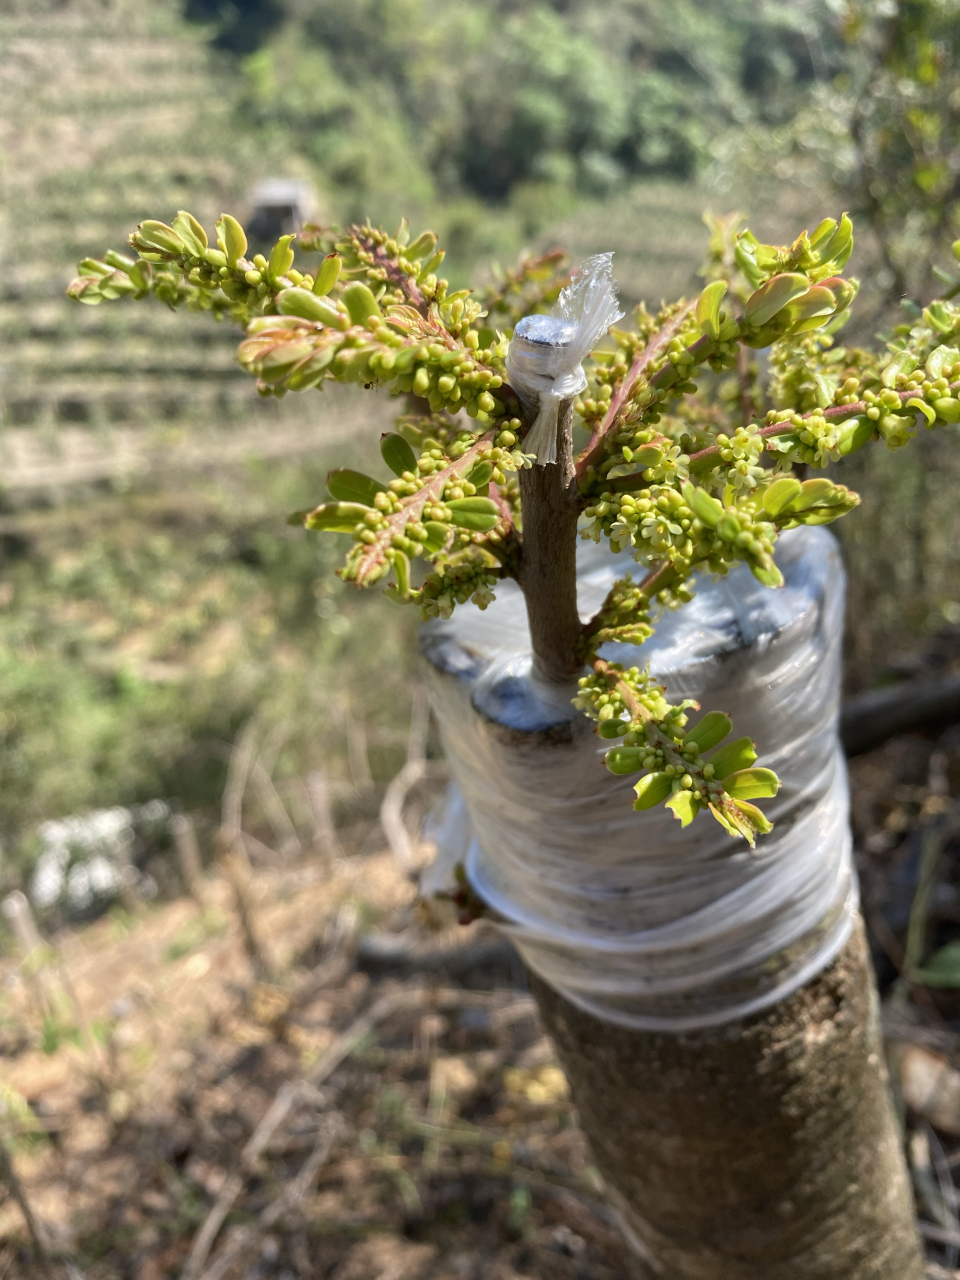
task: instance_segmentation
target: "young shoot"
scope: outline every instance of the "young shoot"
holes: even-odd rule
[[[227,214],[216,223],[216,247],[193,215],[181,211],[170,225],[146,220],[129,237],[136,257],[114,252],[83,260],[68,293],[81,303],[148,298],[234,322],[244,330],[237,357],[265,397],[321,389],[330,380],[386,389],[401,398],[401,415],[366,472],[331,470],[322,502],[290,521],[346,540],[342,579],[364,588],[386,580],[390,598],[417,606],[423,618],[445,617],[467,600],[485,609],[502,578],[519,580],[533,618],[554,563],[574,574],[571,538],[603,539],[641,567],[615,582],[595,617],[573,627],[561,668],[582,674],[575,702],[611,743],[605,762],[615,774],[637,774],[635,809],[665,804],[685,826],[706,810],[732,835],[753,842],[772,825],[753,801],[776,795],[779,779],[756,763],[758,748],[717,711],[689,725],[690,700],[674,704],[647,671],[611,663],[601,652],[608,643],[640,644],[652,634],[658,615],[690,600],[694,573],[724,574],[741,561],[768,588],[783,584],[774,553],[781,530],[833,522],[861,500],[823,470],[873,441],[900,448],[918,433],[960,423],[960,309],[949,300],[934,300],[876,350],[847,349],[837,340],[859,286],[842,274],[853,248],[852,220],[828,218],[787,246],[767,245],[729,223],[718,224],[702,294],[650,313],[641,303],[628,323],[602,333],[555,412],[558,432],[532,450],[528,438],[541,406],[510,386],[507,360],[513,331],[524,316],[563,310],[586,283],[559,254],[525,258],[493,288],[452,291],[439,272],[444,255],[434,234],[355,225],[342,232],[312,226],[251,257],[243,227]],[[555,498],[574,516],[551,527],[536,506]],[[769,350],[763,372],[751,353]]]

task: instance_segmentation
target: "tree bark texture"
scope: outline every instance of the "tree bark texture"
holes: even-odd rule
[[[519,476],[523,517],[523,555],[519,580],[527,608],[536,674],[545,681],[563,684],[579,673],[582,664],[576,653],[582,627],[577,608],[576,558],[578,509],[572,442],[573,401],[562,402],[558,417],[558,454],[556,463],[523,469]]]
[[[585,1133],[636,1251],[636,1280],[922,1280],[924,1269],[907,1173],[887,1085],[876,991],[862,926],[861,922],[835,962],[798,992],[766,1012],[716,1028],[681,1034],[650,1033],[612,1025],[583,1012],[532,974],[532,989],[565,1069]]]

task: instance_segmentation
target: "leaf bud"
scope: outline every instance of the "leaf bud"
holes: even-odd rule
[[[208,244],[206,232],[197,219],[189,212],[180,210],[173,221],[173,228],[183,241],[187,248],[194,257],[203,257]]]
[[[317,295],[327,295],[338,281],[342,266],[342,259],[338,251],[325,256],[318,270],[313,286],[313,292]]]
[[[155,220],[144,220],[139,225],[135,234],[135,240],[142,243],[149,248],[154,248],[163,252],[178,256],[184,252],[184,243],[172,227]]]
[[[227,265],[232,269],[236,268],[238,262],[247,252],[247,239],[243,229],[237,220],[228,214],[223,214],[216,224],[218,236],[218,241],[226,257]]]

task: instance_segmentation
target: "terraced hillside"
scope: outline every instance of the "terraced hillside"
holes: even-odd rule
[[[80,307],[63,297],[78,258],[110,246],[125,248],[126,234],[144,216],[168,215],[186,206],[211,223],[224,208],[242,208],[250,183],[272,169],[272,161],[228,127],[233,90],[226,73],[218,73],[199,35],[180,21],[172,4],[139,5],[122,0],[115,4],[16,5],[0,19],[0,144],[3,160],[3,271],[0,285],[3,421],[8,430],[6,458],[13,483],[45,484],[60,466],[64,480],[97,478],[97,470],[108,473],[141,465],[143,451],[176,445],[182,432],[273,420],[233,361],[236,333],[212,326],[207,318],[175,316],[158,307]]]

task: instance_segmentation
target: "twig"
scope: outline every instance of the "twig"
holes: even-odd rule
[[[242,813],[242,802],[253,757],[258,719],[254,716],[247,721],[235,742],[230,757],[227,779],[222,799],[221,842],[227,852],[239,852],[246,857],[241,841]]]
[[[35,1257],[42,1274],[50,1280],[54,1280],[54,1273],[43,1226],[40,1220],[34,1213],[22,1184],[14,1168],[11,1156],[2,1133],[0,1133],[0,1182],[6,1183],[24,1218],[32,1244]]]
[[[380,819],[385,835],[399,867],[407,875],[413,875],[418,869],[414,842],[403,819],[403,807],[408,794],[416,784],[436,772],[436,766],[422,758],[415,758],[408,761],[388,785],[380,810]]]
[[[270,824],[278,843],[281,856],[286,858],[299,856],[303,851],[299,836],[286,808],[266,767],[258,758],[252,765],[251,780],[256,789],[260,804]]]
[[[636,353],[631,368],[614,393],[604,418],[594,432],[586,448],[576,461],[576,473],[578,478],[584,475],[590,466],[596,465],[601,459],[609,436],[616,425],[619,413],[639,378],[643,375],[650,364],[673,337],[687,316],[696,304],[695,300],[686,304],[663,328],[653,335],[643,350]]]
[[[946,844],[960,826],[960,804],[939,821],[930,824],[922,833],[918,883],[911,909],[904,951],[903,971],[894,991],[894,1001],[903,1003],[906,999],[907,984],[917,981],[915,975],[925,951],[929,909],[941,856]]]
[[[238,1256],[258,1238],[300,1204],[307,1194],[318,1172],[328,1159],[334,1143],[344,1130],[343,1117],[334,1112],[322,1121],[313,1149],[294,1179],[260,1215],[256,1222],[237,1230],[216,1261],[202,1273],[200,1280],[221,1280]]]
[[[351,713],[347,726],[347,737],[348,759],[352,780],[358,792],[371,788],[374,782],[370,769],[367,748],[367,737],[364,724]]]
[[[169,825],[175,846],[182,878],[187,891],[201,906],[206,905],[202,887],[202,867],[194,824],[188,815],[176,814],[171,817]]]
[[[334,820],[326,774],[320,769],[311,771],[306,777],[305,788],[313,824],[313,847],[330,862],[345,856],[338,837]]]
[[[418,686],[414,692],[407,746],[407,757],[408,763],[425,759],[430,717],[430,708],[426,693],[422,686]]]
[[[52,1017],[60,1016],[63,1012],[61,994],[49,969],[49,963],[54,957],[53,949],[44,941],[37,927],[28,899],[22,891],[14,890],[4,899],[0,908],[12,932],[21,955],[20,968],[22,974],[32,991],[39,1010]]]
[[[957,1213],[956,1194],[951,1172],[943,1146],[929,1124],[924,1125],[926,1132],[933,1165],[943,1206],[943,1213],[949,1229],[954,1234],[954,1239],[945,1242],[945,1263],[950,1268],[955,1268],[960,1257],[960,1220]]]
[[[271,966],[253,924],[253,906],[250,896],[250,871],[249,860],[234,853],[227,853],[221,857],[220,864],[233,892],[234,904],[244,943],[244,947],[255,974],[258,978],[269,977]]]

